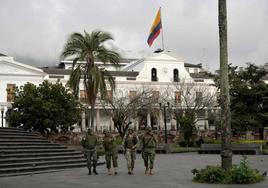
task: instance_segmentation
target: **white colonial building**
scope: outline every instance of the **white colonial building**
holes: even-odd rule
[[[197,65],[185,63],[180,57],[177,57],[168,52],[164,52],[140,59],[122,59],[117,69],[108,64],[105,65],[100,62],[96,63],[104,67],[115,78],[116,84],[116,90],[108,95],[114,95],[129,96],[135,94],[139,89],[144,88],[152,90],[155,94],[165,99],[158,100],[170,102],[172,108],[186,108],[181,99],[183,97],[192,96],[188,102],[194,104],[196,100],[204,95],[210,95],[214,103],[206,108],[204,108],[204,113],[199,117],[200,119],[196,124],[201,129],[208,129],[209,127],[207,119],[208,111],[218,109],[216,102],[216,96],[217,90],[213,84],[213,76],[204,70],[200,64]],[[2,114],[1,118],[3,122],[2,126],[7,126],[5,119],[6,111],[11,107],[14,94],[14,88],[23,85],[28,82],[38,84],[48,79],[52,83],[59,81],[65,85],[69,79],[72,68],[72,61],[62,61],[58,66],[52,67],[44,67],[41,69],[17,62],[11,57],[1,54],[0,59],[0,106]],[[158,109],[158,112],[153,114],[148,113],[143,117],[136,118],[131,120],[136,128],[140,127],[142,123],[162,129],[164,125],[162,110]],[[103,108],[103,103],[97,101],[95,123],[97,131],[105,128],[115,129],[111,118]],[[81,129],[85,129],[89,122],[85,113],[82,114],[82,120],[79,126]],[[170,116],[167,123],[169,128],[176,126],[176,121]],[[85,94],[82,82],[80,83],[80,97],[82,101]]]
[[[28,82],[30,82],[37,85],[43,82],[47,74],[41,69],[21,63],[14,61],[13,57],[9,57],[5,55],[1,54],[0,55],[0,101],[1,119],[0,124],[1,122],[1,126],[8,126],[6,120],[6,115],[7,110],[11,108],[14,98],[15,88],[18,87],[22,86]]]

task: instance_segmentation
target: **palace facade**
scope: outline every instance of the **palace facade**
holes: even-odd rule
[[[209,124],[208,118],[210,114],[218,111],[217,96],[217,89],[214,85],[214,76],[202,68],[201,64],[194,65],[194,64],[185,63],[181,58],[176,56],[169,52],[162,52],[140,59],[122,59],[119,64],[119,67],[115,68],[108,64],[104,64],[100,62],[95,62],[107,70],[114,77],[116,84],[116,88],[114,92],[108,90],[108,94],[111,98],[123,96],[127,98],[132,96],[141,90],[146,90],[151,92],[158,97],[158,102],[164,105],[169,103],[169,111],[180,109],[195,108],[200,111],[196,117],[196,125],[198,129],[212,129],[215,127]],[[23,85],[28,82],[38,85],[45,80],[54,83],[58,81],[65,85],[69,79],[72,68],[72,61],[62,61],[56,66],[38,68],[21,63],[16,61],[11,57],[0,54],[0,92],[1,126],[8,127],[8,122],[6,121],[8,114],[8,110],[12,107],[12,103],[14,99],[15,88]],[[137,129],[147,126],[151,126],[156,129],[163,129],[164,125],[163,109],[158,105],[154,105],[155,110],[149,112],[145,111],[140,117],[130,118],[133,126]],[[105,128],[114,129],[114,124],[111,117],[106,111],[110,109],[101,101],[97,101],[96,105],[95,124],[96,130],[102,130]],[[86,111],[81,114],[81,122],[75,126],[77,131],[85,130],[88,126],[90,122]],[[166,119],[167,129],[178,128],[178,124],[172,113],[168,113]],[[85,101],[85,89],[81,80],[80,87],[80,91],[79,95],[82,102]]]

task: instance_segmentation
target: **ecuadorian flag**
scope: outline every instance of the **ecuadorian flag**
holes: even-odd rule
[[[162,30],[161,15],[161,9],[160,7],[157,13],[156,18],[154,20],[152,27],[151,27],[149,36],[147,40],[148,45],[151,47],[151,46],[154,41],[158,36],[160,33],[161,28]]]

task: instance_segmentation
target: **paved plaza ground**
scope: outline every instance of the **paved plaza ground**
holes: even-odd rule
[[[50,173],[19,176],[0,178],[0,188],[96,188],[123,188],[127,187],[130,188],[134,187],[143,188],[151,188],[149,187],[158,188],[196,188],[225,187],[230,187],[235,188],[237,187],[250,188],[254,187],[259,188],[268,188],[268,179],[258,184],[246,185],[214,185],[195,183],[192,182],[192,176],[191,169],[196,168],[202,168],[208,164],[213,165],[220,164],[220,155],[201,155],[194,153],[186,153],[182,154],[160,154],[156,156],[155,175],[153,176],[144,175],[144,169],[142,159],[140,155],[137,156],[136,166],[133,177],[127,174],[126,166],[126,162],[123,155],[119,155],[119,175],[115,176],[108,176],[104,165],[98,167],[99,175],[88,176],[86,168],[69,169],[67,170]],[[248,156],[251,166],[259,169],[263,172],[268,170],[268,155],[256,155],[254,156]],[[234,163],[239,163],[241,156],[236,154],[234,157]]]

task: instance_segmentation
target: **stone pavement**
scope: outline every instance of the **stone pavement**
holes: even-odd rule
[[[192,182],[192,177],[191,169],[204,167],[208,164],[213,165],[220,164],[220,155],[199,155],[195,153],[185,153],[183,154],[160,154],[156,156],[155,175],[153,176],[148,176],[144,175],[144,169],[141,157],[139,154],[137,157],[137,164],[133,176],[127,175],[126,162],[123,155],[120,155],[119,160],[119,176],[108,176],[106,172],[105,166],[98,166],[99,175],[87,176],[87,168],[80,168],[72,169],[51,173],[20,176],[0,178],[0,188],[96,188],[126,188],[124,187],[132,188],[136,187],[141,188],[184,188],[195,188],[226,187],[235,188],[239,187],[248,188],[268,188],[268,179],[258,184],[246,185],[215,185],[195,183]],[[248,156],[251,166],[259,169],[263,172],[268,170],[268,155],[256,155],[254,156]],[[236,154],[234,157],[234,163],[239,163],[241,156]]]

